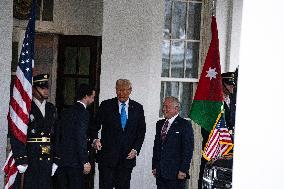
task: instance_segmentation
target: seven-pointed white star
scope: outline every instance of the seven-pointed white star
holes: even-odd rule
[[[216,68],[211,69],[211,68],[210,66],[208,71],[206,71],[207,73],[208,74],[204,77],[209,77],[211,81],[212,78],[216,78],[216,75],[219,73],[216,72]]]

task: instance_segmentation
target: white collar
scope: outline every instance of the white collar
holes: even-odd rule
[[[87,105],[82,102],[78,100],[77,102],[78,102],[83,105],[86,110],[86,108],[88,106],[85,106]]]
[[[176,115],[169,119],[168,120],[170,126],[178,116],[180,114],[176,114]]]
[[[43,100],[43,102],[41,102],[37,99],[34,97],[33,96],[33,100],[36,105],[40,108],[41,106],[45,106],[46,102],[46,100]]]
[[[129,97],[128,100],[125,102],[124,103],[126,106],[127,108],[129,105]],[[118,101],[119,106],[123,105],[121,104],[123,103],[118,100]]]

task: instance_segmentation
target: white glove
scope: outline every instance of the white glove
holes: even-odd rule
[[[19,172],[20,173],[24,173],[28,167],[28,165],[18,165],[17,168]]]
[[[51,176],[55,176],[54,175],[58,167],[58,164],[57,166],[54,162],[52,165],[52,171]]]

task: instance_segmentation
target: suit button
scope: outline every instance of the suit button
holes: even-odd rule
[[[39,158],[40,161],[42,161],[42,158]]]

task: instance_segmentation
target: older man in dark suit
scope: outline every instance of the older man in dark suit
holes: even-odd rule
[[[145,137],[146,127],[143,106],[133,100],[129,99],[132,89],[131,82],[126,79],[119,79],[116,83],[116,91],[117,97],[102,102],[100,106],[96,117],[94,139],[94,145],[98,152],[97,159],[99,171],[99,185],[100,189],[113,189],[114,186],[117,189],[130,189],[130,183],[132,170],[136,163],[136,157],[139,153]],[[98,132],[101,128],[101,139],[98,138]]]
[[[193,152],[194,142],[193,130],[190,122],[184,119],[179,116],[180,104],[178,98],[172,97],[166,97],[163,103],[163,109],[162,109],[165,119],[159,120],[156,124],[156,133],[153,150],[152,167],[152,172],[156,179],[157,189],[185,189],[185,179],[189,177],[188,173]]]

